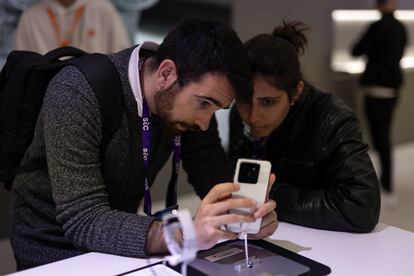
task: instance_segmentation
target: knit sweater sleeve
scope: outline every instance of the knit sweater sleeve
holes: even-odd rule
[[[43,112],[44,135],[48,169],[52,188],[53,199],[56,206],[56,220],[62,227],[66,237],[70,239],[76,247],[89,251],[97,251],[127,256],[140,257],[146,257],[145,249],[147,236],[153,218],[110,209],[109,198],[101,172],[100,156],[101,128],[101,118],[97,100],[82,74],[75,67],[67,67],[53,79],[48,88],[44,99]]]
[[[193,186],[198,196],[202,198],[207,194],[214,185],[232,180],[232,174],[229,162],[225,153],[221,145],[218,133],[218,126],[214,115],[208,130],[204,132],[187,132],[182,135],[182,151],[183,167],[186,171],[188,175],[188,180]]]

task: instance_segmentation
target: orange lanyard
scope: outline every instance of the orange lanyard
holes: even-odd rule
[[[57,21],[56,15],[53,12],[51,8],[48,8],[47,10],[51,24],[52,24],[57,40],[59,47],[67,46],[70,45],[73,34],[75,32],[76,28],[77,27],[84,12],[85,6],[84,4],[76,9],[74,20],[70,28],[66,34],[62,36],[61,30]]]

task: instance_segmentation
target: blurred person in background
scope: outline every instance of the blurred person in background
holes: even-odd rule
[[[118,51],[131,45],[124,23],[116,10],[112,4],[105,0],[42,0],[32,6],[23,13],[20,19],[16,32],[16,43],[15,48],[18,50],[29,50],[43,54],[55,48],[66,46],[74,46],[88,52],[93,52],[108,53]]]
[[[380,180],[382,187],[382,206],[388,208],[394,208],[397,203],[397,199],[393,190],[392,149],[391,141],[390,137],[391,133],[392,117],[399,98],[399,90],[403,82],[403,78],[400,65],[400,61],[403,56],[404,49],[407,44],[407,38],[406,29],[403,24],[394,17],[394,12],[397,7],[397,0],[377,0],[377,8],[382,15],[380,20],[370,25],[368,29],[354,46],[352,50],[352,56],[359,56],[364,55],[368,60],[365,70],[360,80],[361,85],[365,94],[365,110],[371,134],[371,138],[374,149],[378,152],[381,166],[381,175]]]
[[[128,32],[129,37],[131,44],[136,44],[135,37],[138,32],[138,28],[141,12],[142,10],[147,9],[155,5],[159,0],[112,0],[112,1],[118,9],[123,19]]]
[[[8,54],[14,49],[15,41],[15,32],[18,21],[22,12],[38,0],[4,0],[0,2],[0,58],[0,68],[2,68],[6,60]]]
[[[230,118],[230,139],[229,154],[230,160],[234,165],[238,158],[254,158],[270,160],[272,167],[272,172],[278,175],[269,196],[277,202],[276,211],[280,220],[304,226],[321,229],[352,232],[370,232],[378,222],[380,207],[379,183],[367,151],[367,146],[362,140],[358,120],[354,112],[333,94],[323,92],[310,84],[303,78],[300,67],[299,57],[304,51],[308,40],[303,33],[307,26],[299,22],[291,22],[275,28],[272,34],[260,34],[244,43],[254,78],[254,93],[251,103],[244,103],[237,100],[231,111]]]
[[[0,69],[4,64],[8,55],[15,47],[15,33],[19,19],[23,11],[25,10],[33,4],[38,2],[38,0],[5,0],[0,2],[0,26],[2,26],[0,29]],[[130,44],[135,44],[135,36],[138,31],[138,27],[141,11],[151,7],[156,4],[159,0],[112,0],[121,15],[128,33]]]

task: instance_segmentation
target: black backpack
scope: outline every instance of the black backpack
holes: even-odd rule
[[[83,74],[94,92],[99,104],[102,117],[102,146],[108,143],[120,125],[122,114],[123,96],[120,77],[113,63],[104,54],[88,54],[81,50],[71,47],[62,47],[54,50],[44,55],[26,51],[14,51],[10,53],[0,75],[0,182],[4,183],[6,189],[10,190],[14,177],[19,173],[31,171],[39,167],[39,164],[20,164],[26,150],[32,141],[36,123],[42,105],[44,94],[51,79],[64,67],[70,65],[76,66]],[[44,160],[42,166],[46,165]],[[61,58],[70,58],[64,60]]]

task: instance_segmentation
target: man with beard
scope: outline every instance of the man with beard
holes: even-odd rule
[[[47,165],[35,171],[18,175],[13,184],[12,195],[10,238],[19,270],[93,251],[136,257],[143,257],[167,252],[162,235],[162,224],[151,210],[150,187],[159,171],[173,152],[176,160],[180,159],[197,194],[203,199],[193,219],[199,249],[211,248],[219,239],[234,239],[238,235],[224,230],[220,227],[229,223],[250,222],[263,216],[261,232],[249,238],[263,238],[273,233],[277,226],[275,203],[272,199],[263,205],[252,215],[240,215],[228,214],[230,208],[251,208],[257,204],[249,199],[231,199],[230,194],[240,188],[237,184],[229,183],[216,184],[231,180],[231,175],[224,152],[220,145],[215,122],[212,118],[216,110],[230,106],[234,98],[250,101],[252,90],[251,75],[247,59],[241,42],[234,31],[218,23],[207,20],[186,19],[173,28],[160,46],[149,42],[108,56],[120,75],[124,103],[121,124],[109,143],[102,146],[102,121],[97,99],[82,73],[74,66],[65,67],[49,84],[36,127],[34,138],[23,159],[22,164],[29,163],[33,160],[44,160]],[[140,215],[135,212],[142,198],[146,215]],[[174,134],[176,144],[172,145]]]

